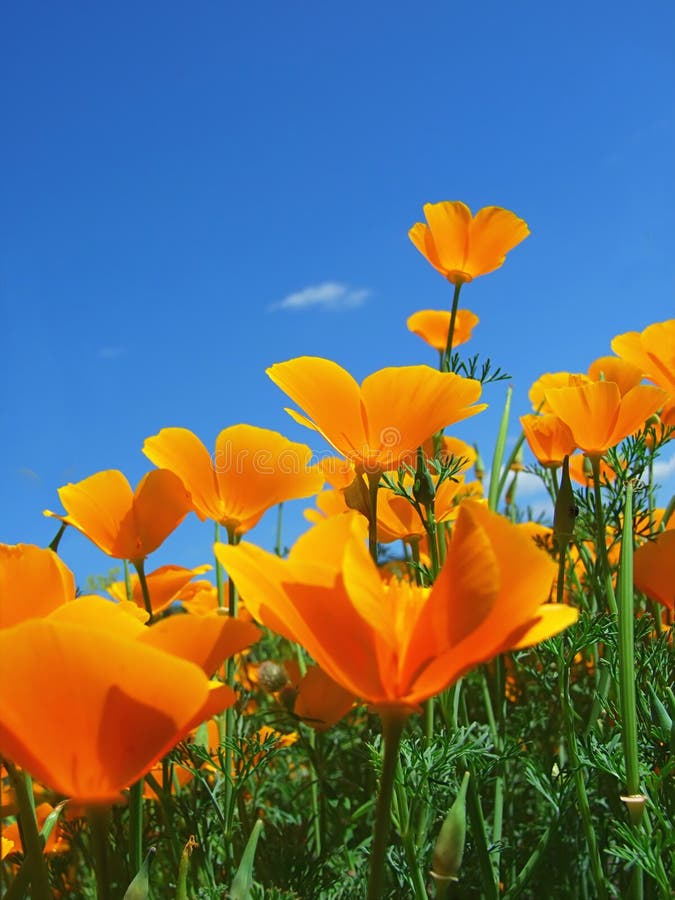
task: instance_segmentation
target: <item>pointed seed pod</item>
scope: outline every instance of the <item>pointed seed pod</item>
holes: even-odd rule
[[[457,881],[463,855],[466,835],[466,796],[470,774],[467,770],[464,774],[458,794],[443,823],[434,848],[431,874],[433,878],[439,881]]]
[[[563,462],[560,486],[556,500],[554,514],[554,537],[561,554],[564,553],[573,536],[575,521],[579,511],[575,501],[574,494],[569,473],[569,456],[566,455]]]
[[[156,850],[153,846],[148,852],[138,872],[126,890],[123,900],[148,900],[149,896],[149,869],[151,861],[155,854]]]

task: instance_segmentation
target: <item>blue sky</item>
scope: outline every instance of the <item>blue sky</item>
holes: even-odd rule
[[[28,2],[5,6],[0,42],[3,121],[0,280],[3,372],[0,541],[48,543],[55,531],[43,508],[60,509],[56,488],[106,468],[120,468],[134,484],[150,466],[140,451],[144,438],[171,424],[192,428],[210,447],[221,428],[241,421],[272,428],[322,450],[321,444],[284,414],[285,398],[263,373],[270,364],[306,353],[335,359],[359,378],[382,366],[436,361],[436,354],[404,328],[406,317],[419,308],[448,308],[450,287],[411,246],[406,235],[427,202],[460,198],[475,210],[486,204],[509,207],[527,220],[533,234],[509,256],[504,268],[465,287],[461,300],[482,319],[469,346],[513,375],[515,416],[528,411],[528,385],[544,371],[584,370],[595,357],[609,352],[613,335],[673,317],[675,206],[674,7],[670,0],[652,3],[644,16],[627,2],[551,5],[534,2],[357,3],[70,3]],[[211,529],[191,517],[148,562],[194,565],[209,560]],[[454,432],[478,442],[489,457],[506,388],[494,384],[483,392],[491,409]],[[63,539],[62,554],[81,579],[112,564],[74,532]],[[273,515],[256,532],[260,542],[270,545]],[[290,514],[287,540],[302,526],[298,509]]]

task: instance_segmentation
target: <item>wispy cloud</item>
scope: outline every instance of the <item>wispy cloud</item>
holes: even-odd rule
[[[658,481],[666,480],[675,474],[675,453],[668,459],[658,459],[654,462],[653,469],[654,478]]]
[[[338,282],[321,282],[323,283],[308,286],[299,291],[289,294],[281,300],[268,306],[270,310],[284,310],[299,311],[311,308],[316,308],[333,311],[339,311],[354,308],[362,305],[371,294],[370,290],[363,288],[354,288]]]
[[[106,346],[98,349],[96,354],[99,359],[110,360],[117,359],[125,355],[127,351],[126,348],[119,346]]]

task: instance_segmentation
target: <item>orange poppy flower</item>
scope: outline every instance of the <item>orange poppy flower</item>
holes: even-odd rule
[[[617,357],[609,356],[602,356],[589,365],[588,374],[591,381],[607,381],[616,383],[622,396],[632,388],[640,384],[643,376],[639,368],[631,363]]]
[[[274,365],[266,371],[269,377],[307,413],[308,418],[290,409],[285,410],[299,423],[319,432],[340,453],[353,463],[358,473],[375,473],[397,468],[401,461],[411,456],[424,440],[445,426],[473,415],[486,408],[486,404],[472,405],[481,395],[480,382],[450,373],[442,373],[426,366],[393,367],[380,370],[367,377],[360,386],[339,364],[319,357],[302,357]]]
[[[438,310],[422,310],[415,313],[408,318],[406,323],[409,330],[423,339],[428,344],[442,353],[446,350],[451,315],[450,311]],[[473,329],[479,322],[479,317],[467,309],[458,309],[456,313],[455,327],[453,335],[453,349],[462,344],[467,342],[471,337]]]
[[[316,467],[310,466],[311,450],[305,445],[290,441],[277,432],[248,425],[235,425],[220,431],[213,456],[195,434],[184,428],[166,428],[144,441],[143,452],[153,463],[175,473],[182,481],[190,495],[193,509],[202,520],[212,519],[237,534],[242,534],[256,525],[266,510],[282,501],[310,496],[322,487],[323,477]]]
[[[116,633],[48,619],[34,620],[0,631],[0,683],[12,683],[12,690],[5,694],[0,715],[0,745],[7,757],[58,792],[85,803],[116,802],[122,790],[145,774],[171,747],[205,719],[234,703],[235,695],[227,686],[209,682],[199,666],[129,637],[123,632]],[[44,672],[59,673],[46,685]]]
[[[553,412],[547,404],[545,396],[545,392],[549,389],[575,386],[588,383],[590,380],[587,375],[580,373],[558,372],[554,373],[546,373],[540,376],[532,385],[528,394],[534,412],[543,414]]]
[[[381,490],[378,499],[378,541],[386,543],[401,539],[408,541],[425,536],[426,531],[420,517],[412,504],[403,497],[388,490]],[[446,479],[438,485],[438,479],[431,475],[435,486],[434,511],[436,523],[452,521],[456,518],[462,501],[470,497],[475,499],[482,497],[482,487],[478,481],[465,483],[463,475],[456,476],[456,479]],[[405,488],[411,489],[414,477],[406,474],[403,480]],[[397,473],[391,473],[395,482]]]
[[[33,545],[20,544],[13,546],[0,543],[0,628],[13,626],[26,619],[42,617],[61,605],[75,598],[75,581],[71,572],[53,551]]]
[[[658,534],[655,539],[648,541],[640,546],[634,553],[634,584],[637,589],[652,599],[675,611],[675,529],[669,529]]]
[[[565,456],[572,454],[576,447],[572,433],[566,424],[553,414],[537,415],[528,414],[520,417],[520,422],[530,449],[542,466],[549,467],[561,466]]]
[[[646,385],[638,385],[622,396],[618,387],[614,382],[600,381],[577,386],[549,389],[545,391],[546,402],[554,414],[566,424],[572,433],[575,445],[589,456],[599,457],[643,426],[646,420],[662,405],[665,394],[658,388]]]
[[[253,623],[221,614],[216,610],[204,615],[186,615],[167,617],[147,628],[134,614],[127,611],[127,605],[116,604],[97,596],[80,597],[75,602],[54,611],[48,618],[51,622],[72,624],[87,628],[91,631],[104,631],[120,635],[163,650],[200,667],[206,676],[211,676],[226,659],[258,640],[261,632]]]
[[[462,504],[442,571],[432,589],[421,588],[407,581],[383,581],[364,545],[365,523],[354,514],[329,519],[309,531],[297,541],[286,561],[249,544],[233,546],[216,545],[215,553],[238,584],[255,617],[275,631],[303,645],[327,674],[347,691],[381,709],[394,708],[405,712],[447,687],[469,669],[503,651],[553,635],[576,620],[577,611],[564,605],[546,604],[556,565],[519,529],[478,502],[468,500]]]
[[[630,332],[616,336],[611,343],[612,350],[619,356],[639,368],[642,374],[671,395],[675,395],[675,318],[667,321],[650,325],[641,332]]]
[[[211,565],[207,564],[190,569],[174,565],[167,565],[160,567],[146,576],[147,587],[150,598],[152,612],[157,613],[169,606],[196,575],[202,574],[212,569]],[[132,591],[132,600],[140,609],[145,609],[143,595],[140,580],[137,575],[131,574],[130,578]],[[127,600],[126,581],[118,581],[108,586],[107,593],[118,602],[123,602]]]
[[[484,207],[474,216],[466,205],[459,201],[446,201],[433,204],[425,204],[424,213],[428,224],[416,223],[408,233],[411,241],[427,260],[453,284],[463,284],[478,276],[494,271],[504,263],[506,254],[529,235],[529,228],[525,222],[510,211],[497,207]]]
[[[340,720],[351,708],[354,704],[355,698],[347,691],[326,674],[319,666],[310,666],[300,681],[297,688],[297,694],[293,708],[293,712],[306,724],[318,731],[325,731]]]
[[[569,471],[571,479],[582,486],[589,488],[593,486],[593,476],[592,465],[589,459],[583,453],[575,453],[569,457]],[[600,484],[611,483],[616,480],[617,475],[614,470],[605,460],[600,459]]]
[[[448,463],[453,457],[455,460],[464,459],[467,464],[462,469],[472,466],[476,463],[478,455],[476,449],[464,441],[456,437],[447,435],[441,435],[438,457],[441,462]],[[427,459],[433,459],[436,455],[433,436],[424,441],[421,447]]]
[[[147,472],[134,492],[123,474],[116,470],[108,470],[93,475],[76,484],[69,484],[59,489],[58,495],[68,515],[60,515],[47,510],[44,514],[61,520],[79,530],[109,556],[138,563],[157,548],[181,522],[190,509],[189,498],[181,482],[172,472],[163,470]]]

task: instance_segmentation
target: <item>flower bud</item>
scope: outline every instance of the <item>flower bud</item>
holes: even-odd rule
[[[416,501],[424,507],[429,506],[433,503],[435,496],[435,486],[427,466],[425,457],[421,446],[417,451],[417,463],[412,493]]]
[[[578,512],[569,473],[569,456],[566,455],[563,462],[560,486],[556,500],[554,512],[554,536],[560,552],[564,553],[573,536],[574,526]]]
[[[434,848],[431,874],[433,878],[439,881],[456,881],[463,857],[466,833],[466,795],[470,774],[467,770],[464,774],[459,792],[443,823]]]
[[[126,890],[123,900],[148,900],[149,896],[149,869],[150,863],[155,854],[156,850],[153,846],[148,852],[138,872]]]

